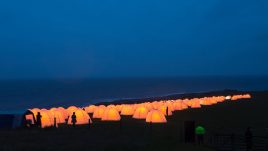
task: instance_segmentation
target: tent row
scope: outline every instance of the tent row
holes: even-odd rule
[[[42,117],[41,119],[42,127],[49,127],[54,126],[60,124],[71,124],[71,117],[73,113],[76,115],[77,125],[92,123],[92,119],[99,119],[102,121],[120,121],[122,116],[129,116],[134,119],[143,120],[150,123],[167,123],[166,116],[172,116],[173,112],[183,110],[190,108],[200,108],[203,106],[213,105],[222,102],[230,100],[248,99],[251,98],[250,94],[242,94],[244,95],[222,96],[216,96],[199,98],[187,99],[168,100],[164,100],[149,102],[130,104],[116,104],[118,105],[111,104],[106,106],[104,105],[91,105],[84,107],[80,108],[75,106],[71,106],[66,109],[62,107],[47,109],[40,109],[36,108],[28,110],[28,114],[25,114],[25,118],[30,124],[34,124],[36,121],[36,117],[39,111]]]

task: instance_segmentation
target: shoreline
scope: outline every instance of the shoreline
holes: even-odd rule
[[[171,100],[180,99],[184,99],[189,98],[187,99],[195,98],[208,97],[212,96],[229,95],[233,95],[245,93],[255,93],[268,92],[268,90],[260,91],[249,91],[233,90],[225,89],[227,90],[209,91],[200,92],[186,93],[177,93],[168,95],[151,97],[131,99],[118,99],[111,101],[105,101],[91,104],[94,105],[104,105],[115,104],[113,105],[122,104],[133,104],[137,103],[150,102],[162,100]],[[90,104],[89,104],[87,105],[92,105]]]
[[[225,89],[227,90],[209,91],[200,92],[186,93],[178,93],[160,96],[156,96],[140,98],[136,98],[112,99],[108,99],[112,101],[104,101],[89,103],[84,103],[84,105],[77,105],[75,106],[82,108],[91,105],[107,105],[114,104],[114,105],[121,104],[133,104],[137,103],[150,102],[162,100],[167,100],[184,99],[189,98],[187,99],[195,98],[208,97],[212,96],[229,95],[233,95],[247,93],[251,93],[249,94],[256,93],[260,93],[267,92],[268,94],[268,90],[258,91],[247,91],[237,90],[233,90]],[[3,114],[19,114],[24,112],[28,109],[20,109],[18,110],[0,110],[0,115]],[[59,106],[47,105],[48,106],[38,107],[36,108],[44,108],[48,109],[53,107],[57,107]],[[71,104],[69,105],[60,105],[66,108],[73,105],[71,105]]]

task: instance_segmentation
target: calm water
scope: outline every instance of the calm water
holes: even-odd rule
[[[18,80],[0,81],[0,111],[13,111],[24,110],[28,108],[39,107],[63,106],[76,105],[81,106],[96,102],[107,101],[111,101],[116,99],[131,98],[138,98],[154,96],[159,96],[178,93],[201,92],[215,90],[231,89],[244,90],[268,90],[268,77],[181,77],[179,78],[148,78],[126,79],[98,79],[76,80]]]

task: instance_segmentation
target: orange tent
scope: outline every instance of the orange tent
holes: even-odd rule
[[[133,117],[133,118],[138,119],[146,119],[147,115],[149,111],[146,107],[140,106],[142,107],[138,107],[135,111]]]
[[[41,122],[42,128],[49,127],[53,126],[54,124],[54,119],[52,114],[47,110],[44,110],[44,109],[40,111],[40,113],[42,117],[41,118]]]
[[[92,121],[89,116],[88,113],[87,113],[83,110],[81,109],[79,109],[75,111],[76,119],[77,123],[76,124],[78,125],[87,124],[89,123],[89,119],[92,124]],[[70,117],[68,121],[68,124],[72,124],[72,118]]]
[[[63,113],[60,109],[56,109],[58,110],[50,111],[52,113],[53,121],[54,123],[54,118],[56,118],[56,122],[57,124],[61,123],[65,123],[65,118]]]
[[[71,116],[73,113],[74,112],[77,110],[78,110],[78,108],[74,106],[71,106],[67,108],[68,115]]]
[[[199,99],[192,99],[191,102],[192,100],[191,107],[192,108],[201,108],[200,101]]]
[[[134,110],[132,106],[130,105],[123,105],[121,112],[121,115],[133,115],[134,114]]]
[[[121,105],[116,105],[116,110],[119,112],[121,112],[123,106]]]
[[[158,110],[162,112],[165,116],[171,116],[172,115],[172,111],[168,108],[168,115],[166,115],[167,106],[165,105],[161,105],[163,106],[159,106]]]
[[[105,108],[103,107],[99,107],[95,108],[95,109],[93,113],[93,118],[102,118],[103,114],[105,110]]]
[[[174,110],[183,110],[184,108],[183,109],[182,101],[175,101],[173,105],[174,106]]]
[[[116,108],[116,106],[112,104],[111,104],[106,107],[108,108]]]
[[[114,108],[112,107],[107,107],[104,112],[102,116],[102,121],[120,121],[121,118],[118,111]]]
[[[96,106],[95,105],[91,105],[87,107],[85,107],[85,111],[88,113],[93,113],[96,108]]]
[[[153,123],[166,123],[167,121],[163,113],[157,110],[153,110],[149,112],[146,118],[146,122]]]
[[[67,110],[62,107],[58,107],[58,111],[59,111],[63,114],[64,118],[64,119],[68,119],[68,115],[69,117]]]

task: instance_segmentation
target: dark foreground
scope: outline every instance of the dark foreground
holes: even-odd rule
[[[164,125],[154,125],[151,127],[143,121],[135,120],[129,117],[122,117],[122,129],[117,122],[106,123],[94,120],[94,123],[90,129],[86,126],[82,126],[75,128],[63,126],[57,129],[50,128],[41,130],[37,129],[0,130],[0,151],[28,150],[45,151],[93,150],[126,151],[134,151],[147,150],[158,151],[178,150],[203,151],[215,150],[212,142],[216,133],[220,133],[229,134],[233,133],[237,135],[243,134],[247,127],[252,127],[253,135],[263,136],[267,136],[266,128],[268,125],[268,121],[267,117],[268,113],[268,92],[251,92],[253,99],[249,100],[243,100],[235,102],[226,102],[211,106],[206,106],[199,109],[189,109],[187,110],[174,112],[174,115],[168,119],[168,123]],[[194,144],[183,144],[183,121],[194,120],[197,125],[201,125],[205,127],[207,132],[205,136],[205,144],[201,146]]]

